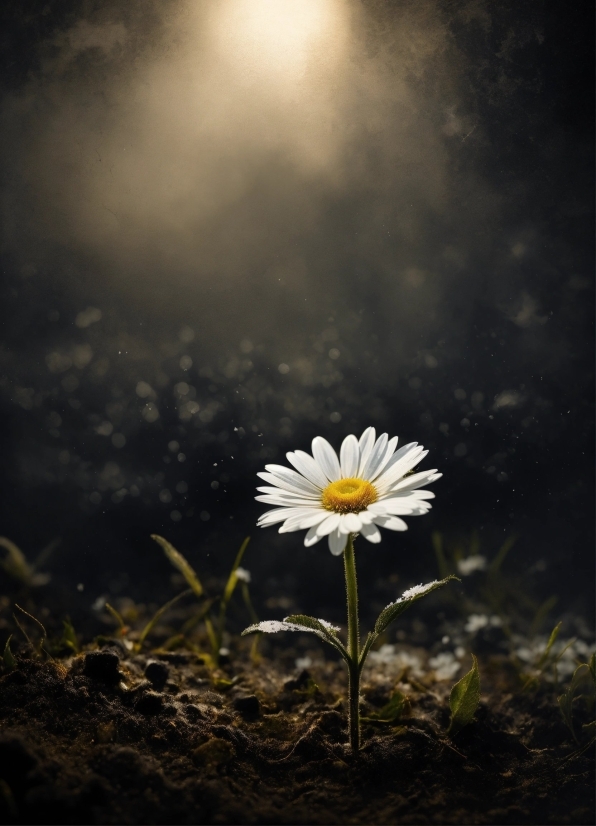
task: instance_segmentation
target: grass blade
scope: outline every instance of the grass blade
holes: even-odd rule
[[[151,534],[151,538],[161,546],[166,556],[170,562],[183,576],[190,587],[197,597],[202,597],[204,589],[195,571],[180,552],[175,549],[173,545],[164,538],[156,534]]]
[[[136,644],[137,650],[141,648],[146,638],[160,618],[179,601],[185,597],[193,593],[193,589],[187,589],[159,608],[143,629]]]

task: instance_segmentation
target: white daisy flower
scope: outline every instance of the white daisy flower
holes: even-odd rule
[[[256,474],[269,485],[257,488],[260,493],[255,499],[277,507],[261,515],[257,524],[262,527],[282,522],[279,533],[308,529],[304,542],[308,548],[327,535],[331,553],[338,556],[343,552],[349,534],[359,533],[372,543],[381,542],[380,527],[398,531],[407,530],[407,524],[399,517],[421,515],[429,511],[434,493],[420,488],[443,476],[436,469],[414,473],[410,472],[429,453],[416,443],[407,444],[396,452],[397,436],[389,440],[386,432],[376,439],[375,429],[369,426],[358,440],[354,435],[347,436],[341,446],[339,458],[330,444],[320,436],[312,441],[312,456],[302,451],[289,452],[286,457],[295,470],[274,464],[266,465],[266,471]]]

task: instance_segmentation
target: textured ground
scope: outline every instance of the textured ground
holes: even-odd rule
[[[131,655],[119,640],[104,640],[102,647],[71,658],[50,662],[20,658],[16,669],[0,678],[0,806],[5,823],[370,823],[579,824],[594,822],[593,756],[589,751],[579,756],[560,715],[553,690],[545,684],[537,692],[506,692],[498,662],[481,662],[483,698],[474,722],[452,739],[447,737],[449,683],[399,677],[411,704],[394,724],[364,723],[362,755],[356,760],[347,751],[344,707],[345,675],[340,664],[319,661],[307,671],[292,670],[290,659],[262,659],[259,665],[235,661],[218,673],[218,682],[194,654],[183,652]],[[373,664],[365,678],[363,715],[370,716],[387,702],[396,684],[396,676]]]

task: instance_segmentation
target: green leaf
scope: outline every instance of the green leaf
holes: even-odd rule
[[[596,652],[592,653],[592,654],[588,663],[588,667],[593,681],[596,683]]]
[[[400,691],[395,691],[386,705],[376,712],[372,712],[368,717],[360,718],[365,721],[373,721],[385,723],[393,723],[403,716],[408,716],[411,710],[409,698]]]
[[[388,626],[391,622],[399,616],[416,601],[445,585],[452,580],[460,581],[458,577],[450,575],[441,580],[422,585],[406,590],[400,598],[387,606],[383,610],[377,619],[374,630],[376,635],[381,634]]]
[[[448,734],[455,734],[472,721],[480,700],[480,679],[477,658],[472,653],[473,667],[466,675],[454,685],[451,691],[449,701],[451,712],[450,724],[448,730]]]
[[[337,635],[338,629],[325,621],[316,619],[305,615],[292,615],[281,621],[272,620],[258,622],[248,627],[242,632],[242,636],[255,632],[274,633],[282,631],[311,632],[330,644],[338,651],[347,663],[349,663],[349,656],[347,651]]]
[[[159,608],[143,629],[136,643],[136,649],[139,651],[146,638],[161,617],[180,600],[193,593],[193,589],[187,589],[179,594]]]
[[[557,699],[558,704],[564,720],[576,742],[579,744],[579,739],[576,734],[573,716],[573,704],[574,700],[578,694],[578,690],[583,682],[591,675],[590,663],[582,663],[576,668],[568,688]]]
[[[542,668],[548,659],[552,648],[558,637],[561,628],[562,622],[559,622],[553,629],[551,633],[545,649],[543,653],[539,659],[537,663],[537,668]]]
[[[238,580],[236,572],[242,560],[245,551],[250,540],[250,537],[246,537],[243,542],[240,548],[233,565],[227,582],[224,591],[222,598],[222,603],[227,605],[232,595]]]
[[[12,671],[17,667],[17,663],[15,658],[11,651],[10,646],[10,642],[12,638],[12,633],[8,638],[5,644],[3,655],[3,660],[4,666],[7,671]]]
[[[161,536],[153,533],[150,537],[161,546],[165,554],[171,563],[183,576],[190,587],[197,597],[201,597],[204,589],[198,578],[197,574],[181,553],[174,548],[174,546]]]
[[[79,651],[79,646],[75,631],[70,619],[63,620],[63,632],[61,642],[64,646],[70,648],[76,655]]]

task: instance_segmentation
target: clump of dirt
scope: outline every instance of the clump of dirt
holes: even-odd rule
[[[258,664],[237,658],[214,673],[194,653],[183,651],[134,654],[119,640],[104,640],[101,647],[61,661],[19,658],[16,668],[0,678],[0,807],[5,821],[16,823],[146,823],[299,824],[369,823],[580,824],[594,822],[593,754],[579,753],[562,721],[553,687],[546,683],[533,692],[505,693],[504,685],[486,685],[492,668],[484,668],[483,698],[474,721],[451,739],[445,734],[449,719],[448,684],[390,676],[373,663],[363,680],[363,749],[358,757],[351,756],[347,743],[344,672],[340,663],[319,661],[312,667],[289,672],[286,657],[262,658]],[[397,686],[408,695],[399,717],[389,722],[374,721],[375,713],[387,704]]]

